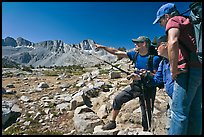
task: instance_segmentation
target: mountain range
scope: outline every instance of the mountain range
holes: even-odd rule
[[[31,65],[35,67],[42,66],[47,66],[45,67],[54,66],[59,66],[80,65],[85,67],[88,66],[93,66],[100,63],[101,59],[107,61],[109,62],[113,62],[117,60],[117,57],[109,53],[102,49],[96,49],[94,45],[95,41],[90,39],[82,40],[80,43],[76,44],[67,44],[65,43],[61,40],[49,40],[36,43],[32,42],[21,37],[18,37],[15,41],[15,39],[11,37],[7,37],[4,39],[2,39],[2,60],[6,58],[6,60],[10,60],[10,61],[18,63],[22,65],[30,66]],[[101,58],[97,59],[96,57]]]

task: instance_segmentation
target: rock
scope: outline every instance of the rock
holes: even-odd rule
[[[39,112],[37,112],[35,116],[33,117],[33,121],[34,120],[39,117],[41,113]]]
[[[81,96],[75,96],[70,102],[70,110],[74,110],[79,106],[84,105],[84,104],[83,100]]]
[[[96,115],[94,111],[84,105],[80,107],[75,108],[74,115],[73,119],[75,128],[76,129],[78,133],[82,134],[87,133],[91,133],[93,132],[95,127],[99,125],[103,124],[103,121]]]
[[[112,79],[121,78],[121,72],[115,71],[113,71],[109,73],[110,78]]]
[[[56,106],[56,110],[60,110],[60,112],[63,112],[65,110],[69,110],[69,103],[63,103],[59,104]]]
[[[98,125],[100,126],[96,126],[94,129],[93,135],[117,135],[117,134],[119,131],[120,130],[116,128],[111,130],[104,130],[102,129],[102,125]]]
[[[14,85],[10,83],[11,84],[7,84],[6,87],[11,88],[15,88],[15,86]]]
[[[106,104],[103,104],[99,109],[97,112],[97,115],[102,119],[107,117],[108,115],[108,114],[106,110]]]
[[[45,108],[44,111],[47,115],[48,114],[50,110],[50,108]]]
[[[59,86],[61,89],[65,88],[69,88],[71,86],[67,83],[63,84]]]
[[[70,132],[62,135],[73,135],[77,132],[74,130],[73,130]]]
[[[23,109],[19,108],[19,105],[15,104],[14,104],[11,109],[11,111],[16,112],[21,112],[22,110]]]
[[[73,99],[72,98],[70,94],[59,94],[61,95],[56,95],[54,96],[54,100],[60,100],[64,101],[69,102]]]
[[[139,133],[137,132],[139,132],[143,129],[137,128],[132,129],[134,128],[127,128],[123,130],[120,130],[117,135],[138,135]]]
[[[95,82],[94,85],[94,87],[92,88],[96,89],[100,89],[101,87],[102,86],[106,83],[104,82]]]
[[[91,75],[92,74],[88,72],[82,75],[83,82],[84,81],[90,79]]]
[[[99,69],[96,70],[91,72],[91,77],[92,79],[96,78],[99,74]]]
[[[2,87],[2,94],[6,94],[6,90]]]
[[[7,92],[5,93],[10,94],[15,94],[17,92],[15,90],[9,89],[5,91]]]
[[[21,109],[17,106],[19,105],[16,105],[14,101],[2,101],[2,128],[4,129],[11,125],[15,122],[16,122],[17,118],[21,115],[20,111],[21,113]]]
[[[61,84],[61,82],[57,81],[56,84]]]
[[[30,101],[30,97],[24,96],[24,95],[20,97],[20,100],[25,101],[23,102],[27,102]]]
[[[38,88],[48,88],[49,86],[47,83],[43,82],[41,82],[38,86]]]
[[[35,90],[37,92],[39,92],[43,90],[42,88],[36,87]]]
[[[23,80],[28,80],[27,76],[26,78],[23,78]]]
[[[62,91],[67,91],[67,88],[63,88]]]
[[[81,87],[85,86],[85,84],[84,80],[79,80],[81,81],[78,81],[76,85],[77,87]]]
[[[28,126],[29,126],[31,122],[29,121],[27,121],[23,123],[23,125]]]

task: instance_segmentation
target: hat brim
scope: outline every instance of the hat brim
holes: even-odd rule
[[[160,18],[161,17],[157,17],[153,23],[154,24],[158,23],[158,22]]]
[[[136,43],[139,42],[143,42],[143,41],[136,39],[132,39],[132,42]]]

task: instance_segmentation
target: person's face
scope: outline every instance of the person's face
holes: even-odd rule
[[[157,49],[159,57],[160,56],[167,57],[168,56],[167,43],[168,42],[162,42],[158,45]]]
[[[166,14],[160,18],[159,23],[161,27],[165,27],[168,21],[168,17],[170,17]]]
[[[142,45],[143,47],[144,42],[135,42],[134,44],[136,48],[136,50],[137,52],[140,48],[141,50]]]

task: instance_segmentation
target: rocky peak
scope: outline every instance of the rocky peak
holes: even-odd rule
[[[20,46],[33,46],[34,44],[34,43],[27,40],[21,37],[18,37],[16,40],[17,45]]]
[[[93,48],[93,46],[92,46],[95,42],[93,40],[89,39],[85,40],[83,40],[83,41],[79,43],[81,44],[79,44],[83,51],[84,50],[92,50]]]
[[[5,47],[9,44],[5,44],[6,46],[4,46],[2,51],[4,54],[4,56],[7,56],[13,60],[20,64],[37,66],[41,65],[42,66],[51,66],[55,65],[59,66],[64,65],[84,65],[82,66],[89,65],[94,65],[100,62],[99,61],[99,60],[95,58],[90,58],[90,54],[93,54],[101,57],[102,59],[107,60],[111,62],[116,60],[117,57],[110,54],[104,50],[95,50],[95,46],[92,45],[95,43],[93,40],[89,39],[84,40],[77,44],[67,44],[65,43],[61,40],[48,40],[36,43],[33,43],[20,37],[18,37],[16,41],[13,38],[13,42],[16,42],[17,48],[15,47]],[[5,42],[3,43],[2,41],[3,46]],[[6,40],[8,41],[8,37]]]
[[[64,45],[64,42],[61,40],[46,40],[48,41],[44,41],[42,42],[36,43],[36,45],[45,47],[52,46],[59,47]]]
[[[15,47],[17,46],[16,40],[14,38],[10,37],[6,37],[3,41],[5,41],[1,43],[5,43],[2,45],[6,46],[10,46]]]

